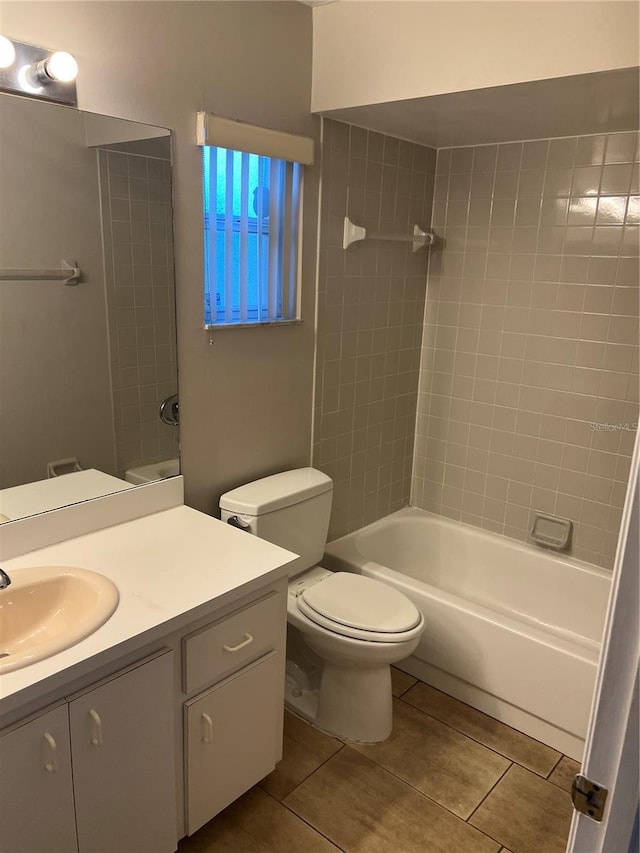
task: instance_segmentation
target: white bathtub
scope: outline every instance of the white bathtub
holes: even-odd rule
[[[179,475],[179,458],[162,461],[135,468],[128,469],[125,473],[125,480],[130,483],[140,485]]]
[[[399,665],[409,673],[579,760],[582,754],[610,585],[610,572],[417,509],[406,508],[328,544],[323,564],[332,570],[351,571],[379,579],[404,592],[423,611],[427,627],[415,655]]]

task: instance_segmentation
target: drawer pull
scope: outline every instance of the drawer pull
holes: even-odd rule
[[[202,742],[209,744],[213,742],[213,725],[212,718],[206,713],[202,713],[201,717],[204,724],[204,733],[202,737]]]
[[[94,709],[89,710],[89,715],[92,725],[92,729],[93,733],[90,741],[93,746],[99,746],[103,744],[102,726],[102,722],[98,712]]]
[[[249,645],[253,642],[253,637],[250,633],[245,633],[245,639],[236,646],[223,645],[223,649],[228,652],[235,652]]]
[[[45,762],[44,769],[48,772],[57,772],[57,746],[54,737],[47,731],[43,736],[49,756],[49,760]]]

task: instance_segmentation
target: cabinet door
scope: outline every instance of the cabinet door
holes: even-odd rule
[[[282,676],[278,652],[273,652],[185,704],[185,716],[187,804],[187,834],[191,834],[271,771],[281,756],[281,738],[283,707],[281,686]]]
[[[74,699],[69,706],[78,843],[81,853],[172,853],[177,848],[173,704],[173,652],[167,652]]]
[[[77,850],[69,741],[68,706],[63,705],[0,737],[0,850],[4,853],[69,853]]]

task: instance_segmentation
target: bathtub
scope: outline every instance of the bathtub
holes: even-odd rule
[[[605,570],[414,508],[405,508],[327,545],[323,565],[332,570],[355,572],[381,580],[405,593],[423,611],[427,627],[415,654],[399,665],[403,670],[580,761],[582,756],[612,575]]]
[[[129,469],[125,473],[125,481],[137,485],[144,484],[179,475],[179,459],[176,458]]]

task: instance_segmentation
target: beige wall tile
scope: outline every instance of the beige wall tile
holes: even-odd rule
[[[434,336],[429,361],[422,355],[421,387],[432,387],[433,364],[447,372],[447,382],[437,382],[443,403],[418,404],[418,417],[428,432],[418,432],[416,450],[427,462],[421,470],[435,476],[423,438],[433,427],[445,448],[455,448],[457,467],[448,469],[440,505],[447,514],[462,513],[466,520],[524,540],[529,533],[529,507],[571,518],[577,527],[573,553],[610,567],[613,551],[607,513],[596,514],[594,504],[607,507],[613,498],[623,438],[629,448],[634,434],[623,425],[638,420],[638,382],[631,379],[638,362],[638,266],[636,233],[625,235],[637,133],[475,147],[470,185],[466,178],[467,167],[456,174],[454,199],[449,194],[449,181],[441,186],[443,204],[451,198],[455,251],[450,260],[448,244],[436,264],[454,274],[459,307],[442,309],[447,334]],[[466,216],[484,224],[491,198],[489,241],[481,249],[471,242]],[[445,301],[444,291],[428,286],[427,312],[438,318]],[[413,479],[414,504],[430,493],[416,468]],[[439,162],[468,162],[470,154],[439,151]],[[452,419],[451,395],[472,404]],[[489,450],[485,470],[477,450]],[[619,469],[623,478],[629,466],[623,461]],[[428,421],[436,412],[438,424]],[[468,199],[461,194],[469,186]]]
[[[607,514],[581,513],[583,497],[606,506],[629,463],[616,464],[623,442],[629,449],[633,432],[594,429],[589,424],[637,421],[638,388],[629,378],[638,360],[638,266],[636,233],[622,226],[635,220],[626,199],[634,178],[635,133],[439,150],[437,157],[426,149],[328,120],[325,125],[332,143],[323,151],[326,184],[321,274],[319,289],[318,384],[314,462],[337,479],[330,537],[339,535],[409,502],[410,483],[415,504],[525,539],[530,506],[565,515],[589,528],[576,542],[600,543],[600,549],[577,547],[601,565],[610,565],[613,551]],[[447,240],[444,252],[432,253],[426,307],[422,301],[426,255],[411,256],[400,247],[370,243],[339,250],[342,217],[349,201],[351,215],[373,228],[401,231],[409,226],[409,209],[395,203],[396,197],[420,197]],[[415,460],[413,409],[417,400]],[[629,400],[631,409],[608,405]]]
[[[420,203],[420,210],[431,211],[436,152],[327,119],[324,134],[329,141],[321,154],[325,178],[322,217],[327,226],[322,233],[320,249],[331,263],[320,268],[318,346],[314,463],[335,479],[333,512],[329,537],[334,538],[405,505],[409,498],[424,309],[425,280],[428,254],[413,254],[407,244],[372,242],[353,245],[346,253],[341,247],[342,220],[345,214],[373,230],[410,234],[413,224],[410,197]],[[451,156],[445,155],[439,162],[435,196],[450,193],[468,200],[471,180],[466,167],[468,156],[456,155],[456,170],[449,182]],[[458,312],[443,309],[438,328],[450,328],[450,335],[441,332],[435,344],[438,352],[454,349]],[[466,209],[447,211],[447,223],[466,215]],[[457,261],[447,261],[454,273],[461,274],[463,256]],[[436,384],[436,390],[449,393],[446,380]]]
[[[173,259],[170,194],[170,174],[168,162],[143,156],[112,152],[100,152],[99,167],[106,202],[103,206],[103,227],[105,234],[107,304],[110,311],[110,329],[116,446],[117,473],[122,477],[127,468],[178,456],[178,435],[176,430],[161,423],[156,413],[164,398],[177,391],[177,366],[174,312]]]

